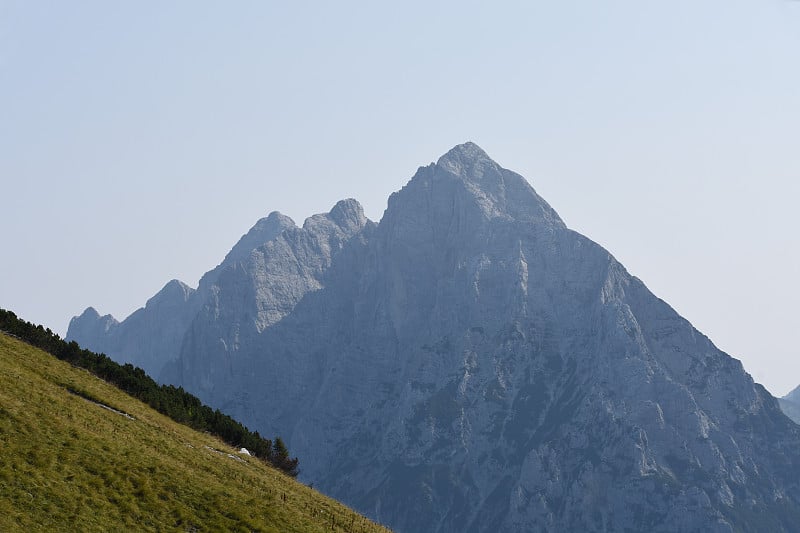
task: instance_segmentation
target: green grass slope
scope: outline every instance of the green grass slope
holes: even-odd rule
[[[255,458],[243,456],[218,439],[176,423],[96,377],[16,339],[0,333],[0,531],[176,531],[353,532],[374,533],[387,531],[337,502],[318,493]],[[90,398],[120,412],[115,412],[86,399]]]

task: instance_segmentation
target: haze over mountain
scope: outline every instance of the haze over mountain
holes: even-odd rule
[[[417,172],[407,185],[392,195],[380,224],[367,220],[356,200],[340,201],[329,213],[308,218],[301,229],[276,212],[258,223],[193,291],[173,281],[142,309],[120,324],[89,309],[70,323],[68,338],[122,360],[138,361],[166,382],[178,384],[265,434],[282,434],[303,463],[303,476],[325,491],[402,532],[523,531],[790,531],[800,520],[800,428],[782,414],[775,399],[751,379],[737,360],[720,351],[600,246],[570,229],[521,176],[499,166],[474,144],[466,142]]]
[[[800,385],[785,396],[779,399],[779,403],[781,408],[784,413],[797,423],[800,424]]]

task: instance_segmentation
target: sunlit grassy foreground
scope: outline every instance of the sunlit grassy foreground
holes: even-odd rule
[[[166,531],[373,532],[386,531],[347,508],[253,458],[242,455],[220,441],[176,423],[92,375],[13,338],[0,333],[0,531]],[[68,391],[75,391],[129,415],[125,417]]]

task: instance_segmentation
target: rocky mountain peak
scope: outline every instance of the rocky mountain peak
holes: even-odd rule
[[[364,226],[367,220],[363,208],[359,202],[351,198],[337,202],[331,210],[329,214],[331,219],[343,228],[355,229],[359,229]]]
[[[354,232],[358,232],[364,227],[368,220],[365,216],[362,207],[359,202],[353,199],[346,199],[336,203],[328,213],[315,214],[304,221],[302,229],[307,232],[314,234],[326,235],[331,233],[336,234],[341,234],[342,237],[349,238]]]
[[[292,228],[296,227],[294,221],[289,217],[277,211],[273,211],[268,216],[258,220],[254,226],[244,235],[240,239],[223,260],[222,265],[246,259],[254,248],[274,239],[286,229]]]
[[[390,197],[387,211],[381,224],[400,229],[391,233],[404,232],[407,225],[412,231],[423,231],[423,226],[436,229],[436,233],[452,243],[454,234],[473,235],[486,229],[486,222],[534,223],[538,232],[564,229],[565,225],[556,213],[522,176],[497,164],[476,143],[468,142],[453,148],[433,164],[420,168],[407,185]]]
[[[101,316],[94,307],[87,307],[80,316],[74,316],[70,321],[68,329],[67,340],[75,340],[83,346],[92,346],[97,352],[105,352],[108,345],[105,341],[109,335],[113,334],[120,324],[114,317],[109,314]]]
[[[81,315],[73,318],[73,320],[78,319],[91,319],[95,320],[101,317],[98,312],[94,307],[90,306],[85,309]]]
[[[277,238],[283,231],[297,227],[291,218],[277,211],[273,211],[266,217],[259,219],[253,227],[244,235],[240,239],[228,253],[220,264],[202,277],[199,283],[199,289],[203,292],[212,284],[216,282],[221,272],[227,267],[247,260],[253,250]]]
[[[478,170],[479,172],[481,164],[485,164],[497,166],[495,162],[476,144],[472,142],[467,142],[456,146],[440,157],[436,164],[439,166],[456,175],[463,176],[471,176]]]
[[[192,294],[195,290],[179,280],[173,279],[166,284],[159,292],[147,301],[146,306],[157,305],[165,301],[186,301]]]
[[[73,317],[70,322],[70,328],[72,328],[74,323],[76,327],[82,323],[91,324],[98,322],[102,323],[102,327],[105,331],[119,323],[111,314],[101,315],[99,313],[94,307],[90,306],[85,309],[81,315]]]
[[[287,228],[295,227],[296,225],[294,221],[289,217],[277,211],[272,211],[268,216],[258,220],[248,233],[277,234]]]

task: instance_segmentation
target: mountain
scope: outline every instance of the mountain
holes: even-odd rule
[[[794,421],[800,425],[800,385],[782,398],[779,399],[780,406],[783,412]]]
[[[184,332],[197,310],[198,299],[194,296],[196,291],[178,280],[173,280],[147,302],[144,308],[137,310],[121,323],[110,315],[101,316],[94,308],[88,308],[79,316],[70,321],[68,338],[97,352],[106,353],[119,362],[130,363],[143,369],[149,374],[158,377],[165,363],[176,358],[179,352]]]
[[[178,280],[172,280],[142,307],[120,323],[111,315],[100,316],[92,306],[70,321],[67,338],[95,351],[105,353],[117,361],[141,367],[150,375],[159,377],[166,366],[175,362],[179,354],[183,338],[192,321],[199,311],[204,299],[209,297],[209,288],[222,271],[246,259],[254,248],[277,237],[283,230],[294,226],[294,221],[279,213],[275,212],[257,222],[253,228],[240,239],[219,265],[204,276],[197,291]]]
[[[200,285],[201,303],[162,376],[266,434],[283,434],[303,465],[303,476],[321,489],[401,532],[529,531],[793,531],[800,520],[800,429],[781,413],[776,400],[744,371],[740,362],[723,353],[597,244],[570,229],[522,176],[499,166],[473,142],[454,147],[435,163],[420,168],[407,185],[393,195],[379,224],[367,220],[355,200],[340,202],[330,213],[309,218],[302,228],[289,227],[222,268]],[[100,332],[87,346],[104,340],[102,317],[83,330]]]
[[[353,511],[269,467],[265,463],[205,433],[192,430],[169,419],[98,378],[28,344],[0,333],[0,526],[0,531],[266,531],[294,532],[353,531],[354,524],[366,532],[380,533],[386,530],[356,515]]]

